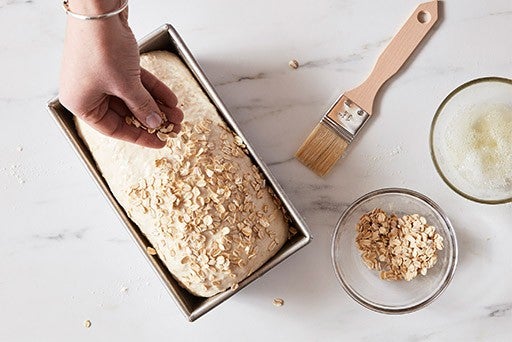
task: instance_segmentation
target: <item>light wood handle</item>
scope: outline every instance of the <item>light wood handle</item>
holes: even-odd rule
[[[369,114],[373,113],[373,103],[377,93],[381,86],[395,74],[402,66],[436,22],[438,18],[438,1],[430,1],[419,5],[411,16],[396,35],[394,37],[380,56],[373,70],[368,78],[358,87],[345,93],[345,95]]]

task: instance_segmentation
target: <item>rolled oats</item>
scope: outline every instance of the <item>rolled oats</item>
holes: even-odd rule
[[[284,305],[284,300],[280,298],[274,298],[273,301],[273,305],[277,307],[280,307]]]
[[[428,269],[434,266],[437,261],[437,251],[443,249],[443,238],[436,232],[436,228],[428,224],[427,219],[417,214],[405,215],[400,218],[393,214],[389,215],[381,209],[377,208],[361,217],[356,227],[357,231],[356,244],[361,253],[362,260],[369,268],[379,271],[381,279],[392,280],[402,280],[410,281],[419,274],[426,275]]]
[[[145,126],[134,116],[125,116],[124,119],[126,124],[134,127],[139,128],[144,130],[150,134],[156,133],[157,137],[162,141],[166,141],[170,138],[177,138],[177,133],[173,132],[174,124],[168,123],[166,117],[163,113],[159,113],[162,119],[162,123],[159,127],[155,128],[150,128]]]
[[[182,123],[182,131],[178,137],[167,141],[167,147],[177,152],[171,157],[163,157],[154,161],[157,171],[133,184],[128,192],[129,199],[141,212],[156,218],[155,233],[171,238],[175,243],[159,247],[171,252],[162,252],[162,258],[167,254],[171,258],[178,258],[178,262],[187,270],[183,283],[188,286],[201,280],[207,286],[224,286],[226,282],[225,277],[231,278],[227,281],[231,285],[241,280],[236,276],[241,274],[240,268],[245,268],[264,250],[275,251],[282,243],[275,234],[273,226],[277,215],[281,215],[282,205],[267,185],[261,171],[255,166],[248,172],[242,168],[237,159],[242,158],[245,145],[244,140],[223,125],[219,125],[225,132],[220,140],[214,143],[208,138],[213,122],[205,119],[193,125],[188,122]],[[169,125],[155,132],[162,137],[172,135],[172,127]],[[276,206],[266,204],[259,207],[258,200],[269,195]],[[259,252],[254,246],[262,239],[267,241],[261,247]],[[124,119],[134,125],[136,119]],[[290,233],[296,233],[296,229],[291,229]],[[215,154],[214,149],[223,151]],[[148,248],[148,253],[153,255]]]
[[[297,60],[293,59],[291,60],[290,60],[288,64],[289,64],[290,68],[295,69],[297,69],[299,66],[299,62]]]

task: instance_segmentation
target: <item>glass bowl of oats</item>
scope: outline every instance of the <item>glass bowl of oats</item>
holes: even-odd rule
[[[359,198],[346,209],[337,223],[332,244],[332,258],[336,276],[347,294],[357,302],[367,308],[377,312],[389,314],[401,314],[416,311],[430,304],[441,294],[451,281],[457,265],[458,251],[455,233],[450,221],[439,206],[429,198],[412,190],[397,188],[387,188],[371,192]]]

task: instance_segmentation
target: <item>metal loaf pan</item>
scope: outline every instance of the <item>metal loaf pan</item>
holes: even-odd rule
[[[249,143],[217,94],[213,87],[176,31],[171,25],[166,24],[139,41],[139,48],[141,53],[157,50],[166,50],[178,55],[188,67],[204,91],[231,129],[245,141],[253,163],[258,166],[275,192],[282,202],[292,220],[292,225],[297,228],[297,234],[287,241],[283,247],[273,257],[247,278],[240,283],[238,288],[234,290],[227,290],[209,298],[196,297],[181,287],[158,257],[149,255],[146,249],[150,244],[138,227],[130,220],[124,210],[114,197],[96,165],[94,160],[87,147],[79,136],[73,121],[73,114],[61,105],[58,98],[50,100],[46,106],[83,162],[91,175],[114,209],[131,236],[145,256],[180,309],[190,322],[195,320],[226,300],[310,242],[312,238],[308,228],[268,168]]]

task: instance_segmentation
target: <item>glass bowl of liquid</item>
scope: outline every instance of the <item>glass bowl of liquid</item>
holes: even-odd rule
[[[467,199],[486,204],[496,204],[512,202],[512,80],[498,77],[487,77],[470,81],[460,86],[450,93],[438,108],[431,125],[430,140],[430,147],[432,159],[440,176],[450,188]]]

